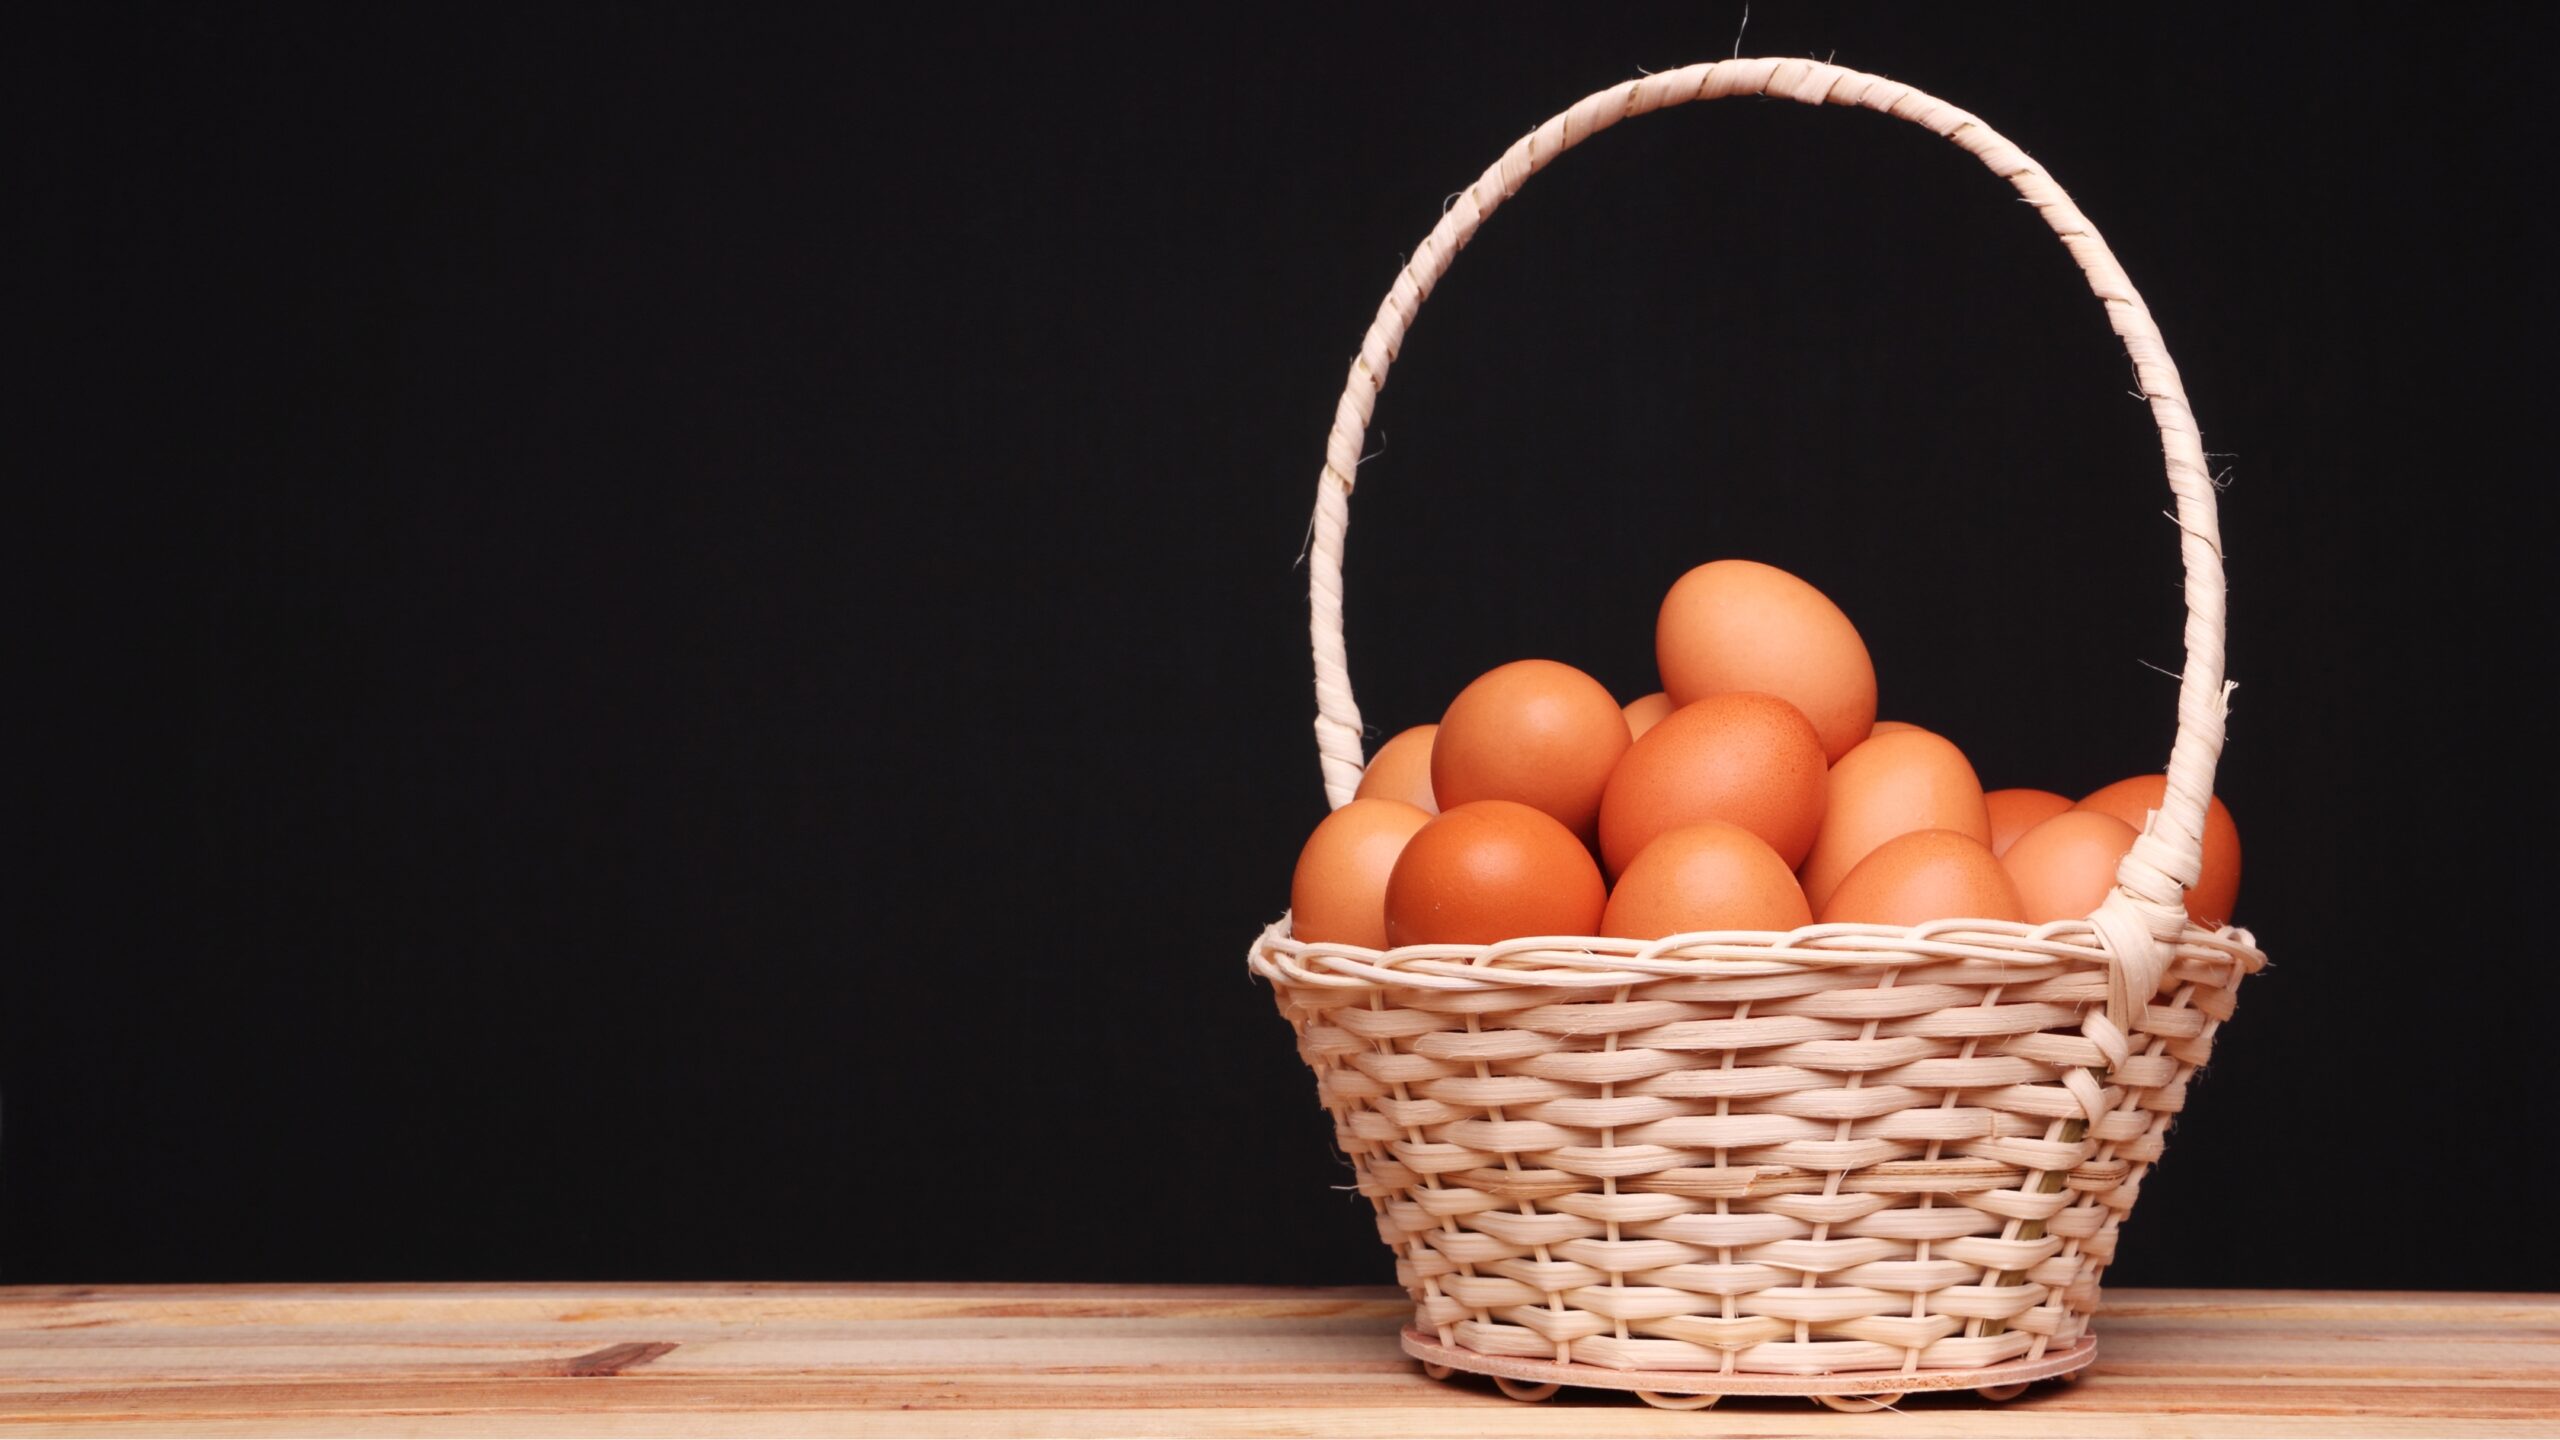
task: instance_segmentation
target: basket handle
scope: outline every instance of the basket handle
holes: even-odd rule
[[[1347,670],[1342,618],[1341,561],[1354,478],[1378,393],[1422,302],[1487,217],[1555,156],[1623,119],[1694,101],[1754,94],[1874,110],[1919,125],[1960,146],[2017,189],[2070,250],[2125,346],[2162,438],[2167,479],[2176,497],[2187,607],[2177,733],[2167,769],[2166,797],[2119,871],[2117,892],[2095,918],[2109,947],[2166,965],[2165,947],[2184,929],[2182,892],[2200,870],[2203,823],[2224,734],[2228,689],[2223,678],[2225,589],[2214,489],[2182,382],[2148,309],[2096,230],[2042,166],[1971,114],[1896,81],[1805,59],[1751,58],[1704,63],[1632,80],[1590,95],[1517,141],[1450,205],[1398,275],[1363,340],[1338,405],[1319,482],[1309,559],[1318,745],[1329,801],[1337,809],[1352,797],[1363,766],[1362,729]],[[2121,1019],[2143,994],[2137,976],[2113,1009]],[[2137,926],[2156,943],[2142,945]]]

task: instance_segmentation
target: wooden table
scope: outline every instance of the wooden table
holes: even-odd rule
[[[1895,1414],[1839,1415],[1798,1399],[1729,1399],[1711,1412],[1659,1413],[1624,1395],[1521,1404],[1497,1397],[1485,1381],[1430,1382],[1397,1350],[1403,1300],[1385,1291],[999,1285],[469,1285],[0,1288],[0,1433],[560,1435],[564,1434],[1416,1436],[1641,1435],[2560,1435],[2560,1296],[2147,1291],[2110,1292],[2096,1366],[2075,1386],[2042,1385],[2003,1407],[1964,1398],[1912,1398]]]

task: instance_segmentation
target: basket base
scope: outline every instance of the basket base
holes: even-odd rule
[[[1590,1365],[1491,1355],[1443,1344],[1434,1335],[1409,1327],[1402,1331],[1402,1347],[1438,1379],[1454,1371],[1493,1376],[1513,1398],[1543,1399],[1559,1385],[1638,1392],[1650,1403],[1727,1395],[1823,1397],[1902,1396],[1911,1393],[1980,1390],[1995,1401],[2015,1397],[2028,1382],[2070,1375],[2093,1361],[2097,1343],[2093,1334],[2071,1347],[1976,1370],[1874,1371],[1821,1375],[1730,1374],[1707,1371],[1622,1370]]]

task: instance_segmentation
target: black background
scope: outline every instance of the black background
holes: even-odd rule
[[[1609,9],[1288,6],[1254,15],[628,7],[605,12],[73,9],[8,25],[11,278],[12,873],[0,1031],[0,1281],[761,1276],[1384,1282],[1390,1274],[1247,950],[1321,810],[1297,555],[1341,372],[1402,254],[1510,139],[1594,88],[1736,49],[1739,4]],[[2551,867],[2548,345],[2546,10],[1760,4],[1743,53],[1833,55],[1967,105],[2044,160],[2103,228],[2160,317],[2227,480],[2235,714],[2221,785],[2248,839],[2242,917],[2270,948],[2109,1278],[2125,1283],[2560,1288],[2546,1208],[2554,961],[2536,923]],[[1575,152],[1492,221],[1423,314],[1372,431],[1347,559],[1353,670],[1374,732],[1429,720],[1472,674],[1525,654],[1572,660],[1627,696],[1650,689],[1651,607],[1686,566],[1738,554],[1798,570],[1859,621],[1880,664],[1884,712],[1956,737],[1988,782],[2082,791],[2165,759],[2180,608],[2156,442],[2100,308],[2034,214],[1954,147],[1872,115],[1739,100],[1646,118]]]

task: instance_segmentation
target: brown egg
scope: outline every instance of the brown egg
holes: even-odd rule
[[[1988,846],[1991,831],[1982,791],[1972,766],[1952,743],[1933,733],[1917,730],[1891,733],[1869,740],[1838,760],[1828,774],[1826,810],[1820,832],[1799,870],[1808,899],[1820,914],[1834,888],[1869,853],[1897,836],[1924,830],[1953,830]]]
[[[1651,728],[1627,753],[1608,782],[1600,813],[1600,847],[1611,874],[1623,873],[1645,847],[1669,831],[1708,820],[1735,824],[1760,837],[1791,867],[1804,858],[1822,823],[1825,803],[1824,766],[1820,740],[1802,714],[1785,701],[1765,694],[1734,692],[1683,706]]]
[[[1646,846],[1625,870],[1610,895],[1601,926],[1607,936],[1649,940],[1692,931],[1788,931],[1810,923],[1812,913],[1788,865],[1766,842],[1742,827],[1720,822],[1708,822],[1668,831]]]
[[[1435,943],[1479,945],[1528,936],[1597,934],[1607,898],[1605,884],[1586,847],[1572,832],[1543,811],[1511,801],[1493,800],[1454,805],[1414,834],[1392,870],[1385,897],[1387,937],[1395,945]]]
[[[1835,761],[1868,737],[1876,716],[1877,686],[1872,660],[1856,629],[1838,607],[1814,587],[1788,572],[1748,560],[1719,560],[1690,570],[1667,593],[1657,623],[1657,661],[1665,689],[1675,706],[1734,691],[1774,694],[1802,710],[1821,738],[1826,760]]]
[[[2206,927],[2219,927],[2232,917],[2240,884],[2242,851],[2235,821],[2218,796],[2210,798],[2204,829],[2200,877],[2185,898],[2190,917]],[[2129,778],[2108,786],[2082,799],[2076,808],[2111,814],[2139,831],[2165,796],[2166,775],[2154,774]]]
[[[1995,855],[2005,856],[2016,840],[2028,830],[2048,819],[2073,808],[2073,802],[2061,795],[2038,789],[2010,788],[1985,793],[1985,801],[1991,827],[1990,843]]]
[[[1495,668],[1467,686],[1445,712],[1431,751],[1432,790],[1444,811],[1476,801],[1508,799],[1549,813],[1586,841],[1593,836],[1601,796],[1613,769],[1632,741],[1625,718],[1610,692],[1578,669],[1548,660],[1523,660]]]
[[[1366,765],[1354,795],[1358,796],[1399,800],[1435,815],[1439,810],[1431,784],[1430,765],[1437,725],[1426,724],[1406,729],[1384,743]]]
[[[2136,832],[2117,818],[2098,811],[2066,810],[2039,823],[2017,839],[2000,861],[2016,886],[2026,922],[2038,924],[2088,915],[2097,909],[2115,883],[2117,867],[2135,841]]]
[[[1905,927],[1942,919],[2022,920],[2025,916],[2015,884],[1985,844],[1973,836],[1945,830],[1926,830],[1899,835],[1879,846],[1849,871],[1819,910],[1823,923],[1860,923]]]
[[[1292,879],[1291,930],[1295,939],[1384,949],[1388,946],[1385,901],[1390,875],[1410,839],[1432,819],[1413,805],[1385,798],[1355,798],[1320,821],[1303,848]]]
[[[1665,693],[1656,692],[1627,703],[1623,710],[1632,738],[1640,738],[1654,725],[1671,713],[1674,707]]]
[[[1920,730],[1924,728],[1905,722],[1886,720],[1877,720],[1871,728],[1868,738],[1893,732]]]

